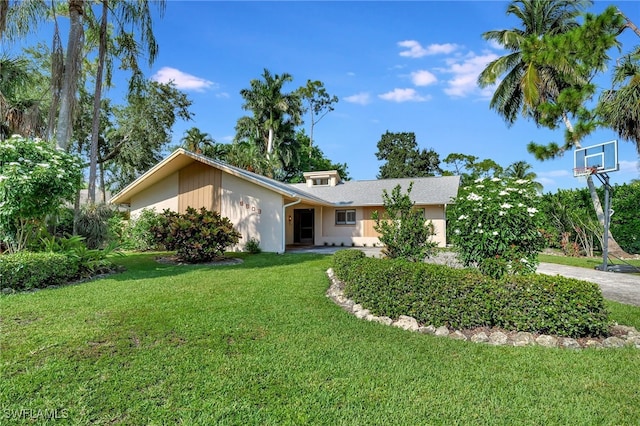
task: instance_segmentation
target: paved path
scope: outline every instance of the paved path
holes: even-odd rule
[[[640,276],[631,274],[597,271],[599,270],[584,268],[546,263],[540,263],[537,270],[538,273],[550,275],[560,275],[565,277],[574,278],[597,283],[600,287],[605,298],[627,304],[640,306]]]
[[[640,306],[640,276],[631,274],[597,271],[599,270],[547,263],[540,263],[536,272],[553,276],[558,275],[570,278],[574,278],[597,283],[600,287],[604,297],[607,299],[630,305]],[[310,252],[326,254],[332,254],[336,251],[348,247],[313,247],[303,247],[287,248],[293,252]],[[357,248],[363,251],[369,256],[376,257],[380,256],[380,248],[367,247],[369,248]]]

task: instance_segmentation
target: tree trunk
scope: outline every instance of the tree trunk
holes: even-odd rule
[[[73,131],[73,113],[78,80],[81,67],[81,56],[84,32],[83,31],[83,14],[84,0],[69,0],[70,28],[67,49],[67,56],[65,62],[64,77],[61,96],[60,109],[57,122],[56,139],[56,149],[67,152]]]
[[[268,132],[268,136],[267,155],[267,159],[270,159],[271,154],[273,150],[274,130],[273,127],[269,127]]]
[[[89,167],[88,198],[89,203],[95,203],[96,197],[96,182],[98,151],[100,124],[100,113],[102,84],[106,53],[106,46],[108,7],[108,0],[102,0],[103,8],[101,21],[99,47],[98,66],[96,73],[93,111],[91,141],[90,146]]]
[[[617,9],[619,14],[624,18],[626,22],[625,26],[626,28],[630,28],[636,35],[640,37],[640,30],[625,14],[620,11],[620,9]]]

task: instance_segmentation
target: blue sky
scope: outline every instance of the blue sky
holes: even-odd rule
[[[510,128],[488,105],[491,92],[480,90],[475,83],[479,72],[491,60],[506,53],[481,39],[483,31],[513,27],[518,22],[505,15],[507,2],[489,1],[353,2],[260,2],[169,1],[163,18],[155,17],[154,30],[160,47],[159,56],[147,76],[160,81],[171,80],[193,100],[194,121],[177,123],[174,129],[174,143],[178,143],[185,130],[194,126],[210,134],[219,142],[231,142],[237,119],[248,113],[242,109],[241,89],[248,88],[251,79],[260,78],[265,67],[275,74],[290,73],[295,80],[284,88],[290,92],[310,80],[321,80],[329,93],[340,98],[336,108],[315,126],[314,141],[332,161],[346,162],[352,179],[374,179],[381,163],[375,159],[376,145],[384,132],[415,132],[420,148],[433,148],[443,159],[453,151],[492,159],[503,166],[522,160],[531,163],[546,191],[583,186],[584,182],[572,177],[573,154],[551,161],[539,162],[525,150],[528,142],[563,141],[564,127],[553,131],[538,128],[531,122],[520,120]],[[626,141],[619,141],[620,171],[610,174],[613,183],[623,183],[639,177],[635,145]],[[597,12],[615,3],[635,24],[640,24],[640,1],[596,2],[590,11]],[[599,143],[616,138],[612,131],[601,131],[586,139],[584,146]],[[630,32],[623,36],[623,52],[640,43],[640,39]],[[608,88],[609,80],[604,78],[601,84]]]

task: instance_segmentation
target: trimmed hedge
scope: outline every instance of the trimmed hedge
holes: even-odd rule
[[[351,254],[347,251],[339,251],[334,256],[334,272],[345,284],[345,294],[354,301],[361,304],[376,315],[396,318],[400,315],[411,315],[420,323],[461,329],[485,326],[505,328],[512,330],[577,337],[603,335],[607,333],[609,322],[602,295],[596,284],[578,280],[540,275],[510,276],[498,280],[488,277],[473,269],[456,269],[441,265],[408,262],[400,260],[378,259]]]
[[[0,288],[10,288],[18,291],[44,287],[66,283],[78,274],[79,270],[78,262],[64,254],[44,252],[40,253],[26,252],[19,252],[14,254],[0,255]]]

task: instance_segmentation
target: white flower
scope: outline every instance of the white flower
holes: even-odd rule
[[[460,215],[458,219],[459,220],[463,220],[468,218],[468,216],[467,216],[463,214],[464,215]]]
[[[493,231],[492,234],[493,236],[497,236],[498,234],[498,232],[497,231]]]
[[[519,204],[516,206],[521,207],[525,207],[525,205],[521,203],[517,203]]]
[[[47,163],[38,163],[37,166],[44,168],[48,168],[51,166]]]
[[[509,194],[508,192],[503,190],[503,192],[502,190],[499,194],[500,196],[504,196]]]
[[[514,182],[517,184],[524,184],[530,182],[527,180],[523,179],[519,179]]]
[[[535,208],[531,207],[529,208],[527,208],[527,212],[531,214],[537,213],[539,211]]]
[[[460,230],[459,229],[455,229],[454,232],[456,234],[460,234]]]
[[[506,203],[503,204],[499,207],[506,209],[510,209],[508,208],[514,207],[510,204]]]
[[[522,263],[527,264],[528,262],[526,258],[521,258],[520,261]]]
[[[472,192],[467,196],[467,200],[473,201],[477,201],[482,200],[482,196],[476,194]]]
[[[481,234],[484,233],[484,230],[481,229],[479,230],[476,231]]]
[[[485,178],[479,178],[475,180],[474,183],[479,183],[485,180],[483,179]]]
[[[502,211],[499,211],[499,216],[503,216],[507,213],[506,212]]]
[[[476,188],[484,188],[485,186],[481,184],[477,185],[476,184]]]
[[[500,180],[502,179],[495,177],[491,179],[491,181],[496,182],[502,181]]]

